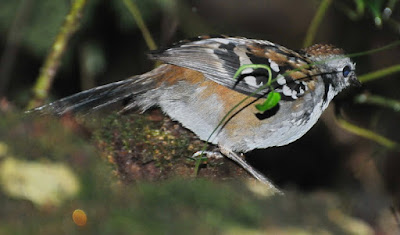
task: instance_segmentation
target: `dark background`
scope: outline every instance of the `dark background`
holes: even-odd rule
[[[395,73],[364,84],[362,88],[351,89],[338,96],[315,127],[301,139],[287,146],[255,151],[248,154],[249,161],[281,187],[296,192],[310,193],[318,191],[334,192],[346,203],[351,204],[347,210],[366,221],[378,231],[382,231],[379,219],[382,212],[392,206],[397,208],[400,189],[400,167],[399,152],[341,129],[335,121],[333,107],[337,107],[348,121],[399,142],[400,138],[399,112],[383,107],[355,103],[354,98],[361,93],[368,92],[400,101],[400,84],[399,75]],[[272,1],[268,0],[196,0],[188,1],[144,0],[136,2],[151,33],[159,47],[164,47],[179,40],[205,34],[224,34],[269,40],[292,49],[301,48],[309,26],[320,1],[304,0],[291,1],[287,0]],[[111,1],[93,0],[88,3],[83,14],[80,28],[70,41],[52,86],[49,101],[69,95],[94,86],[116,81],[151,70],[155,63],[148,60],[146,54],[149,50],[133,18],[122,1]],[[3,0],[0,7],[0,51],[1,59],[0,95],[14,107],[15,112],[23,111],[32,96],[31,91],[45,58],[70,6],[70,1],[34,0],[23,1]],[[399,38],[400,28],[400,10],[397,3],[389,19],[384,19],[382,26],[375,25],[372,7],[376,5],[381,13],[389,1],[367,1],[364,13],[355,18],[350,18],[346,9],[355,9],[355,1],[333,1],[316,33],[315,42],[334,44],[349,53],[361,52],[387,45]],[[400,63],[400,49],[396,47],[374,54],[353,58],[357,65],[357,74],[361,75]],[[16,14],[23,14],[22,20],[15,24]],[[24,2],[25,8],[20,8]]]

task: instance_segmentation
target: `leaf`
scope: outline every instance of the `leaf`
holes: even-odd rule
[[[78,193],[80,188],[79,180],[70,167],[61,163],[42,163],[30,161],[19,160],[11,156],[9,156],[0,163],[0,183],[2,191],[11,197],[26,199],[31,201],[39,207],[47,205],[58,206],[68,199],[75,197]]]
[[[281,97],[280,93],[273,91],[271,91],[267,96],[267,97],[263,104],[256,104],[255,106],[259,111],[264,112],[273,108],[278,104],[281,99]]]

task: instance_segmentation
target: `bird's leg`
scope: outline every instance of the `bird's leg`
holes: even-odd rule
[[[254,177],[258,180],[267,185],[274,193],[283,194],[279,189],[275,187],[271,181],[266,177],[255,169],[250,165],[242,158],[234,152],[232,150],[219,146],[220,150],[221,153],[230,159],[236,162],[237,163],[247,171]]]

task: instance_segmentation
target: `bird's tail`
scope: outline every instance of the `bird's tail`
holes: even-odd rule
[[[135,107],[134,97],[142,94],[154,88],[159,79],[162,75],[167,65],[162,65],[157,68],[147,73],[132,77],[128,79],[89,89],[42,106],[36,108],[27,112],[42,113],[46,113],[58,115],[62,115],[66,113],[87,113],[102,108],[106,106],[126,99],[130,99],[128,104],[125,106],[124,110]]]

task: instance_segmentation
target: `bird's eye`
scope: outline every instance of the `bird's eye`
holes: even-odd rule
[[[344,77],[346,77],[350,74],[351,70],[350,65],[349,67],[348,65],[344,67],[342,72]]]

